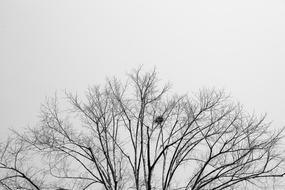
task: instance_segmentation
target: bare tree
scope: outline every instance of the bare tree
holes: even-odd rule
[[[270,123],[266,122],[265,116],[259,117],[246,113],[239,104],[235,103],[222,91],[202,89],[191,98],[187,96],[171,95],[169,84],[161,87],[156,72],[144,73],[139,68],[128,75],[129,80],[124,83],[116,79],[108,80],[104,88],[98,86],[88,89],[85,99],[81,99],[76,95],[66,92],[66,97],[71,107],[64,110],[59,108],[59,103],[56,98],[50,100],[42,107],[40,125],[29,129],[24,133],[17,133],[17,140],[16,147],[7,154],[9,146],[15,147],[11,140],[1,146],[1,176],[0,185],[8,189],[17,189],[20,183],[21,189],[49,189],[53,187],[59,189],[87,189],[97,187],[101,187],[107,190],[118,190],[129,189],[144,190],[159,189],[166,190],[183,189],[196,190],[209,189],[214,190],[264,187],[265,183],[271,184],[272,179],[284,176],[284,155],[280,149],[280,145],[283,129],[276,132],[270,130]],[[43,167],[42,172],[28,172],[34,170],[34,165],[24,166],[23,158],[18,156],[23,151],[30,156],[34,154],[44,162],[36,164]],[[17,162],[23,162],[20,167]]]
[[[9,138],[6,142],[0,145],[1,156],[0,159],[0,187],[2,186],[9,190],[16,189],[33,189],[40,190],[42,186],[42,181],[46,175],[41,170],[36,168],[29,165],[30,157],[33,154],[29,147],[22,143],[17,139]]]

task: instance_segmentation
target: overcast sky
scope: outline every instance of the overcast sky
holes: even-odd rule
[[[115,75],[120,77],[132,69],[142,64],[146,70],[156,67],[161,79],[172,83],[175,90],[181,93],[197,91],[200,87],[210,87],[223,88],[244,105],[249,112],[268,113],[268,118],[273,121],[273,127],[285,126],[285,74],[285,0],[279,0],[204,0],[188,1],[146,0],[141,1],[131,0],[108,1],[96,0],[89,1],[57,0],[40,1],[22,0],[0,0],[0,137],[8,136],[8,128],[22,128],[28,125],[32,126],[36,124],[40,106],[44,101],[46,96],[52,96],[55,91],[60,91],[65,89],[81,93],[89,86],[103,83],[106,77]]]

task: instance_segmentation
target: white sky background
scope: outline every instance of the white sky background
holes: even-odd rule
[[[103,84],[105,77],[120,76],[142,64],[146,70],[156,67],[161,78],[172,83],[175,90],[181,93],[197,91],[200,87],[213,87],[226,89],[235,99],[239,101],[251,112],[268,113],[268,118],[273,121],[274,128],[285,125],[285,74],[285,0],[214,0],[179,1],[155,0],[104,1],[98,0],[87,1],[59,0],[38,1],[24,0],[0,0],[0,138],[6,137],[8,133],[8,128],[17,129],[35,125],[40,108],[40,104],[44,102],[46,96],[53,96],[55,91],[60,91],[65,89],[80,93],[95,84]]]

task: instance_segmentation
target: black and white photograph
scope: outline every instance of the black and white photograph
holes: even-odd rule
[[[277,0],[132,0],[0,0],[0,190],[285,190],[285,1]]]

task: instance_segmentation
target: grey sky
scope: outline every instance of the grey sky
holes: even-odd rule
[[[274,121],[274,126],[284,125],[285,101],[285,77],[284,73],[285,51],[285,2],[280,0],[243,0],[235,1],[229,0],[169,1],[165,0],[149,1],[122,0],[118,1],[104,1],[94,0],[90,1],[56,0],[41,1],[21,0],[0,0],[0,126],[1,132],[0,137],[6,136],[9,128],[20,128],[30,125],[35,125],[40,106],[44,101],[46,96],[51,96],[56,91],[65,89],[73,91],[82,92],[90,85],[102,83],[107,76],[121,76],[142,63],[147,70],[156,66],[161,78],[172,83],[175,90],[182,93],[196,91],[202,87],[213,87],[226,89],[250,111],[254,110],[258,113],[268,112],[269,118]]]

